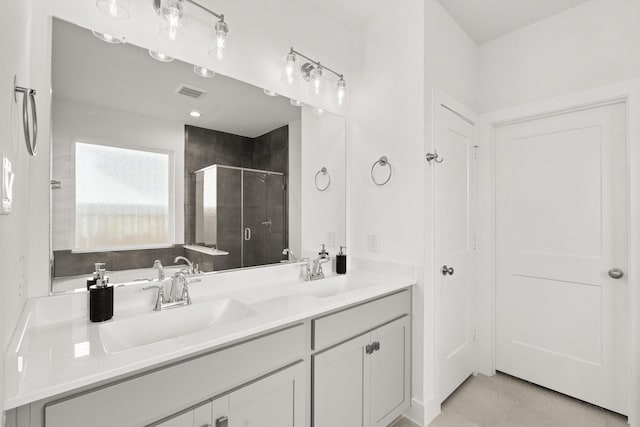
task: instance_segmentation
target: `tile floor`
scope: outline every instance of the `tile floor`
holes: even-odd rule
[[[628,427],[627,418],[620,415],[501,373],[493,377],[479,376],[471,377],[456,390],[442,405],[442,412],[428,427]],[[409,420],[400,419],[392,427],[419,427]]]

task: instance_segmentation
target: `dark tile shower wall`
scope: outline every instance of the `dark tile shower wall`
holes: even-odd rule
[[[286,175],[283,180],[286,186],[289,168],[288,159],[289,131],[286,125],[256,138],[249,138],[212,130],[185,125],[185,242],[195,243],[195,171],[214,164],[280,172]],[[240,213],[240,185],[234,181],[240,180],[240,173],[221,168],[219,173],[226,177],[218,182],[219,203],[218,230],[218,247],[222,250],[228,251],[231,255],[213,257],[205,255],[202,256],[212,258],[215,271],[241,267],[242,227]],[[284,211],[284,220],[273,228],[271,234],[259,240],[259,248],[245,248],[245,265],[279,262],[281,251],[265,250],[272,241],[287,242],[287,216],[288,210],[286,196],[279,201],[274,201],[279,197],[273,194],[273,189],[267,188],[267,196],[275,205],[269,214],[276,215]],[[256,250],[268,255],[257,259]],[[282,183],[277,185],[279,195],[282,195]],[[209,265],[209,261],[202,259],[201,265]]]

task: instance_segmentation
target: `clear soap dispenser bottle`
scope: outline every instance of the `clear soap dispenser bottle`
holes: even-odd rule
[[[96,264],[96,271],[97,275],[96,284],[89,286],[89,317],[92,322],[101,322],[109,320],[113,317],[114,297],[114,287],[109,284],[109,279],[106,275],[106,271],[103,264]]]

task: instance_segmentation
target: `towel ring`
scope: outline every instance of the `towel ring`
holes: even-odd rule
[[[330,186],[331,182],[331,178],[328,172],[326,167],[322,167],[316,174],[314,180],[315,186],[317,190],[322,192],[327,190]],[[318,185],[318,179],[320,175],[322,175],[327,176],[328,180],[326,186],[322,187]]]
[[[16,81],[16,76],[14,76],[14,100],[17,104],[17,93],[23,93],[22,115],[25,140],[29,154],[34,157],[37,153],[37,137],[38,127],[37,122],[36,101],[35,99],[36,91],[33,89],[17,86]],[[30,103],[32,120],[30,127],[28,111]]]
[[[389,182],[392,176],[393,170],[391,165],[386,156],[382,156],[381,158],[372,165],[370,175],[371,173],[371,178],[374,183],[379,186],[383,186]],[[376,181],[374,174],[374,170],[377,165],[379,165],[382,167],[388,166],[389,171],[388,176],[383,182]]]

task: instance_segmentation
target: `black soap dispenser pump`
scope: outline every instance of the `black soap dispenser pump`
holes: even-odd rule
[[[346,249],[346,247],[342,246],[340,246],[340,250],[336,257],[336,270],[337,274],[346,274],[347,268],[347,257],[345,253],[344,254],[344,249]]]
[[[101,322],[109,320],[113,317],[114,297],[114,287],[109,284],[109,279],[106,275],[106,270],[103,268],[105,264],[96,264],[96,269],[97,275],[96,284],[89,287],[89,317],[92,322]]]

